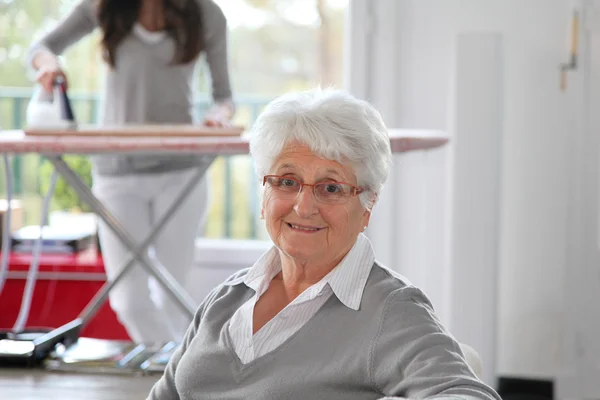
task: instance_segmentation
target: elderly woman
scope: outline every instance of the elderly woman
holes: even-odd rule
[[[378,263],[370,243],[362,231],[368,226],[372,208],[387,177],[391,162],[391,152],[387,130],[378,112],[366,102],[339,91],[317,89],[283,96],[270,103],[251,129],[250,148],[264,191],[261,214],[274,245],[250,268],[237,273],[211,292],[199,308],[181,346],[150,393],[149,399],[329,399],[434,398],[499,399],[497,394],[478,379],[467,364],[458,344],[439,322],[427,297],[402,277]]]

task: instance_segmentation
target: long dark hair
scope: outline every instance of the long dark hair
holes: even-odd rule
[[[174,40],[176,44],[176,48],[173,60],[173,64],[185,64],[195,59],[205,46],[204,39],[201,33],[203,29],[200,7],[196,0],[162,0],[163,4],[165,29]],[[121,41],[130,33],[135,23],[138,19],[143,0],[98,0],[98,23],[103,32],[103,36],[101,40],[105,60],[114,68],[116,61],[116,50]]]

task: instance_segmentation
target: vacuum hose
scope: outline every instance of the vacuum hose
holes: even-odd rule
[[[49,188],[44,199],[40,224],[40,233],[34,245],[32,261],[31,262],[23,295],[20,310],[17,319],[13,327],[13,332],[19,332],[23,331],[28,319],[32,300],[39,269],[39,262],[41,254],[43,241],[43,229],[47,224],[47,223],[51,200],[55,189],[57,178],[57,172],[53,171]]]
[[[11,247],[11,238],[10,234],[11,228],[11,211],[12,189],[12,171],[10,165],[10,160],[9,155],[3,154],[6,189],[6,193],[7,207],[3,222],[2,233],[1,255],[0,266],[0,294],[1,294],[6,281],[8,272]]]

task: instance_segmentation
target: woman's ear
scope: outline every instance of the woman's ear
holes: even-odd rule
[[[370,204],[369,211],[372,210],[378,199],[378,195],[375,193],[373,193],[370,200]]]
[[[365,209],[365,214],[369,213],[370,214],[375,204],[377,200],[377,194],[371,194],[370,199],[369,197],[369,202],[366,208]],[[369,214],[369,217],[370,219],[370,215]]]
[[[371,215],[371,211],[369,210],[365,210],[363,216],[363,225],[365,229],[369,224]]]

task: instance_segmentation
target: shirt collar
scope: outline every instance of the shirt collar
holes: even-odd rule
[[[354,245],[338,265],[320,281],[307,290],[307,294],[312,298],[322,291],[325,285],[329,285],[336,296],[345,306],[354,310],[358,310],[369,275],[375,259],[375,255],[370,240],[360,232]],[[244,276],[230,280],[226,285],[231,286],[243,283],[261,295],[267,288],[270,282],[281,270],[279,251],[274,245],[257,260]]]
[[[251,267],[246,274],[231,280],[225,284],[229,286],[234,286],[243,283],[254,290],[258,292],[261,286],[264,286],[264,284],[270,282],[281,269],[280,260],[278,249],[276,246],[272,246],[271,248],[261,255],[257,261]]]
[[[346,306],[354,310],[358,310],[361,302],[362,297],[370,272],[375,261],[375,255],[371,244],[369,240],[364,234],[360,233],[355,243],[351,249],[338,265],[325,278],[336,296]]]

